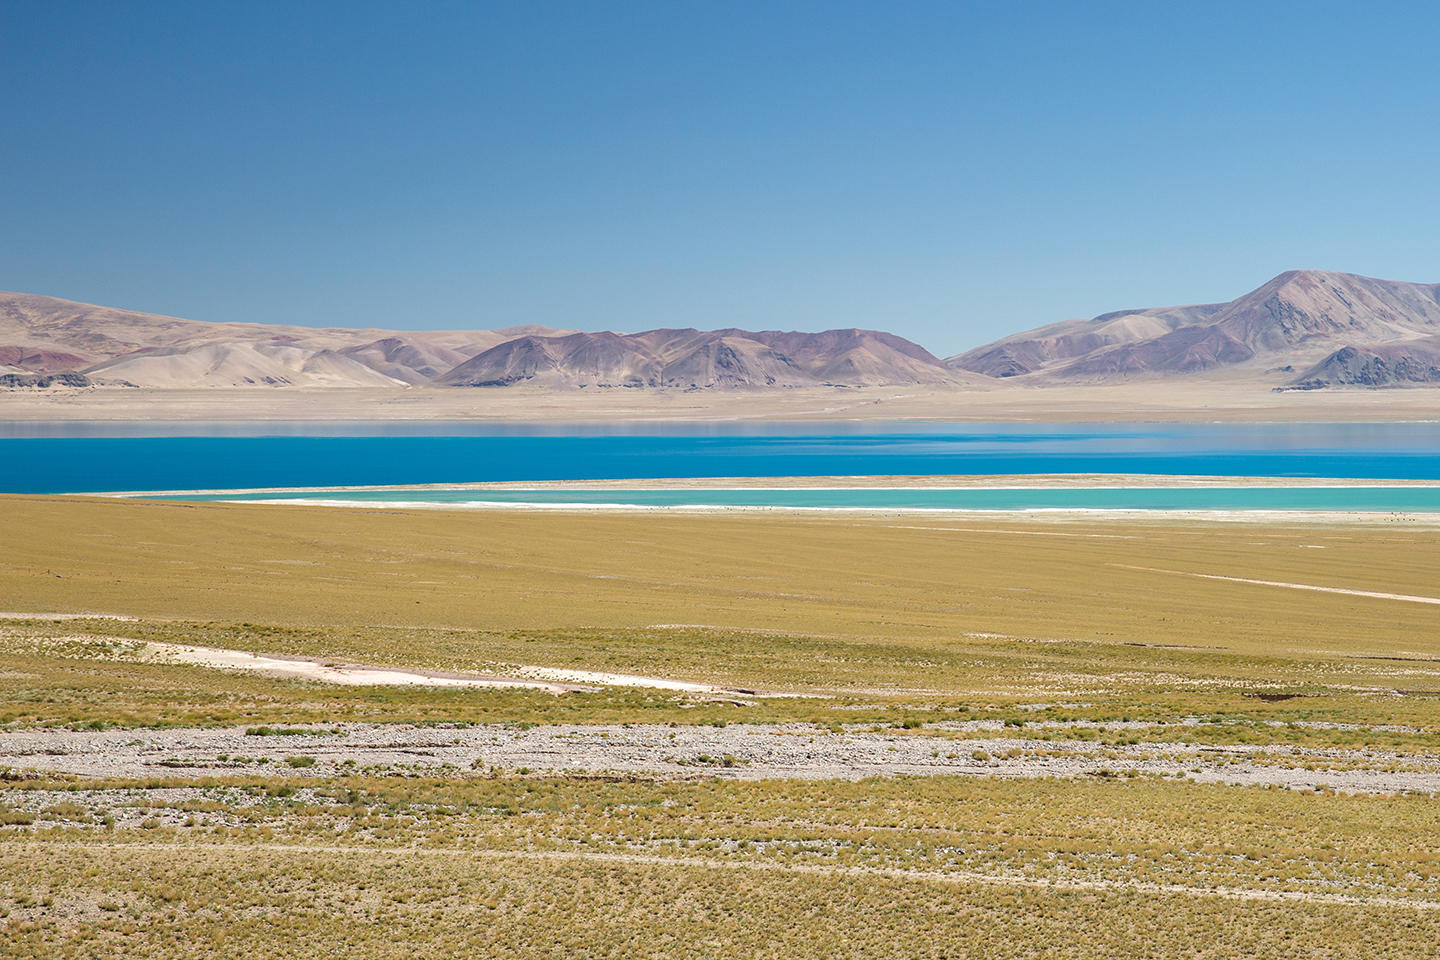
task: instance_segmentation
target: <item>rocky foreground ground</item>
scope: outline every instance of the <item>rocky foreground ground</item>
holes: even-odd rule
[[[662,777],[712,776],[739,779],[859,779],[867,777],[945,775],[1012,778],[1145,777],[1355,793],[1440,793],[1440,755],[1271,745],[1217,745],[1143,739],[1156,724],[1133,724],[1134,735],[1121,744],[1064,738],[1065,725],[1045,724],[1010,737],[990,721],[934,723],[911,729],[822,727],[809,724],[700,726],[671,725],[435,726],[368,724],[321,726],[82,731],[30,730],[0,733],[0,767],[24,771],[126,779],[165,776],[220,776],[268,771],[298,776],[509,771],[612,773]],[[1098,725],[1113,733],[1127,724]]]

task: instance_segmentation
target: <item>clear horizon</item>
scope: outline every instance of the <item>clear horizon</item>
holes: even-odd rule
[[[11,133],[0,146],[12,227],[0,242],[0,288],[190,319],[405,329],[499,328],[524,324],[631,331],[661,327],[890,330],[944,357],[1022,329],[1117,309],[1232,300],[1288,269],[1325,269],[1412,282],[1436,282],[1439,142],[1440,77],[1431,42],[1440,27],[1440,7],[1412,2],[1374,5],[1218,3],[1187,11],[1133,3],[1012,5],[906,4],[434,4],[417,13],[393,4],[15,4],[0,9],[0,73]]]

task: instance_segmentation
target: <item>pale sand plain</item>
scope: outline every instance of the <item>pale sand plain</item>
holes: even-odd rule
[[[521,387],[372,389],[228,388],[174,390],[107,387],[82,389],[14,390],[0,391],[0,420],[196,421],[217,420],[459,420],[566,423],[622,422],[833,421],[1075,422],[1090,423],[1125,421],[1184,422],[1426,421],[1440,419],[1440,388],[1343,389],[1275,392],[1269,383],[1220,379],[1134,382],[1121,384],[1038,387],[999,382],[981,387],[885,387],[749,390],[585,389],[546,391]]]

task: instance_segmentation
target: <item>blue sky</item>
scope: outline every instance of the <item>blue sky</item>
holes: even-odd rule
[[[0,4],[0,168],[5,228],[0,231],[0,287],[198,319],[413,328],[493,327],[524,323],[619,331],[671,326],[819,329],[848,325],[891,329],[945,355],[1022,328],[1123,307],[1231,299],[1289,267],[1337,269],[1402,280],[1440,282],[1440,3],[710,3],[666,2],[364,3],[86,3],[9,0]]]

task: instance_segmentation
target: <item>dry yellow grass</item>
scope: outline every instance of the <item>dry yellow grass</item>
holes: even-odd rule
[[[711,516],[445,512],[8,497],[0,500],[10,522],[0,532],[0,610],[107,613],[141,616],[145,622],[12,623],[0,644],[0,718],[27,722],[214,723],[346,719],[604,721],[636,719],[711,719],[726,709],[621,691],[572,697],[490,692],[345,690],[175,666],[115,662],[99,670],[85,640],[57,646],[44,638],[72,633],[163,640],[429,669],[481,671],[502,663],[610,670],[740,686],[826,694],[830,701],[767,701],[744,714],[754,720],[885,720],[891,707],[1003,707],[1030,699],[1085,702],[1077,716],[1172,719],[1191,714],[1428,725],[1439,717],[1440,606],[1197,578],[1185,572],[1430,596],[1440,581],[1440,531],[1396,526],[1008,522],[845,516]],[[1335,742],[1361,735],[1271,730],[1264,736]],[[1256,695],[1306,693],[1302,699],[1268,704]]]
[[[629,516],[508,512],[479,513],[144,502],[0,496],[0,597],[11,610],[126,613],[140,616],[273,623],[485,629],[630,628],[676,624],[866,638],[959,638],[979,632],[1034,639],[1180,644],[1253,654],[1440,655],[1440,607],[1193,578],[1169,570],[1429,596],[1440,592],[1440,531],[1427,529],[1151,522],[1051,524],[841,516]]]
[[[1432,911],[1322,903],[1254,902],[1146,892],[1065,891],[867,876],[828,876],[797,872],[765,873],[675,865],[440,858],[405,852],[346,853],[231,849],[189,852],[133,849],[52,851],[37,863],[34,850],[4,851],[0,865],[36,880],[34,902],[49,899],[49,909],[15,909],[0,945],[0,955],[15,957],[274,957],[278,958],[460,956],[547,958],[869,958],[1134,958],[1218,960],[1241,957],[1395,960],[1430,955],[1440,931],[1440,918]]]
[[[914,718],[1222,720],[1197,727],[1155,726],[1146,738],[1342,745],[1367,750],[1431,751],[1440,716],[1440,606],[1194,578],[1189,572],[1433,597],[1440,582],[1440,530],[1375,526],[1003,522],[905,517],[462,513],[0,497],[0,611],[128,614],[142,619],[0,622],[0,709],[12,723],[239,723],[334,719],[509,721],[815,719],[907,724]],[[204,773],[149,784],[11,779],[0,790],[0,956],[492,956],[1077,957],[1411,957],[1432,954],[1440,931],[1432,797],[1336,797],[1128,778],[1015,782],[930,778],[861,782],[684,782],[505,775],[462,770],[440,779],[203,779]],[[446,669],[481,669],[495,661],[604,669],[828,694],[739,707],[646,690],[575,694],[337,688],[114,658],[108,635]],[[1345,729],[1264,725],[1295,719],[1347,722]]]
[[[410,956],[420,952],[495,956],[1076,957],[1409,957],[1426,955],[1440,930],[1436,856],[1423,846],[1434,829],[1434,801],[1417,798],[1345,798],[1155,783],[1016,783],[942,779],[851,783],[687,783],[510,777],[492,780],[237,781],[200,788],[175,783],[27,784],[13,798],[40,813],[33,822],[0,828],[0,956]]]

